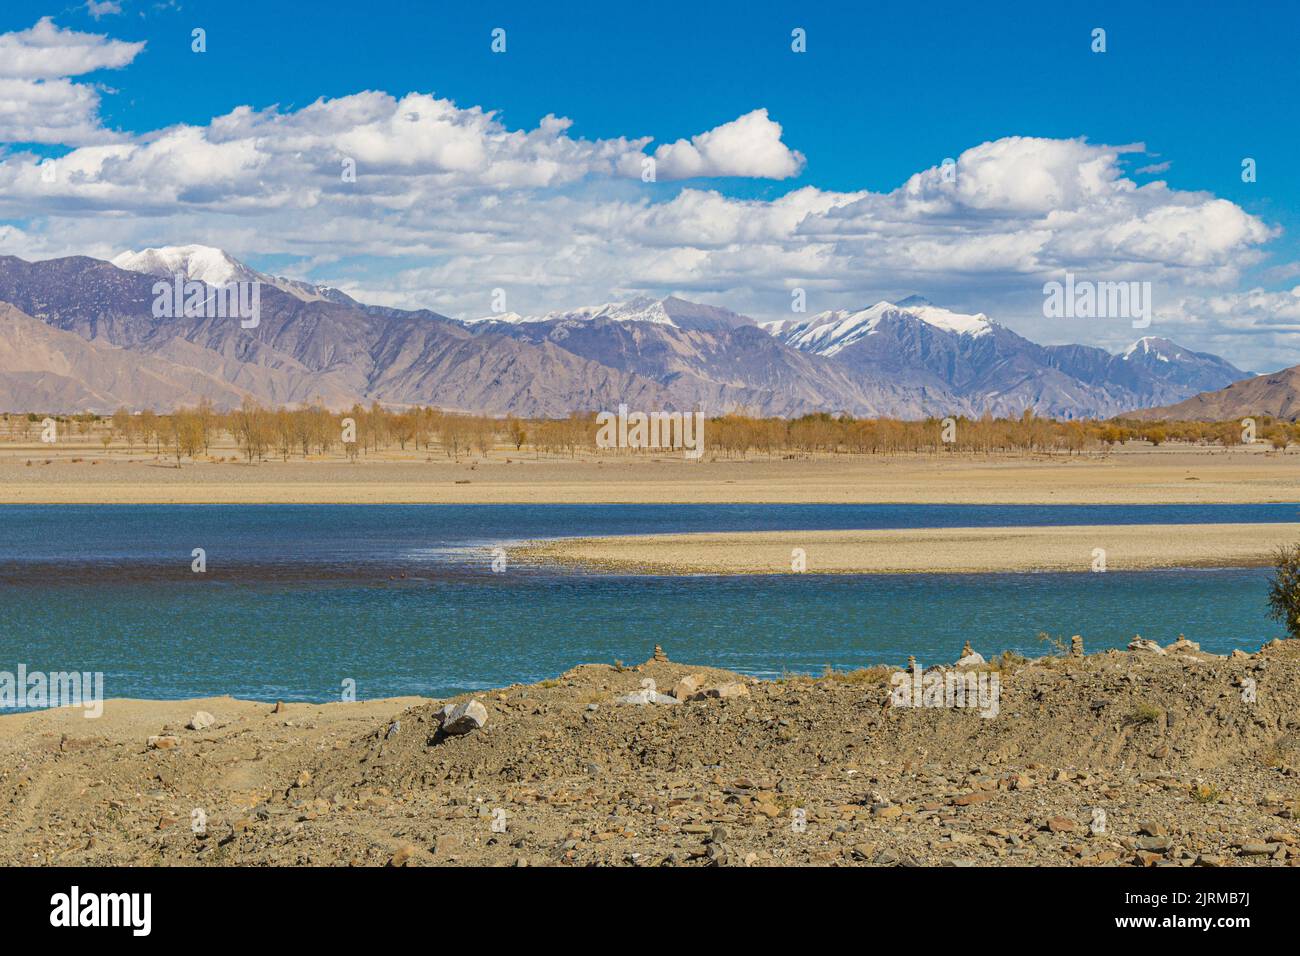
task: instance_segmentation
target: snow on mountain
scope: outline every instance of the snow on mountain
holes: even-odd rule
[[[761,323],[761,327],[793,347],[825,356],[834,355],[863,338],[878,333],[881,322],[890,319],[905,320],[909,317],[941,330],[971,337],[986,335],[992,331],[993,325],[984,314],[967,315],[938,307],[919,297],[913,296],[897,304],[883,301],[859,311],[835,310],[820,313],[805,320],[783,320]]]
[[[991,323],[983,313],[979,313],[971,315],[953,312],[942,308],[927,305],[907,308],[904,309],[928,324],[941,329],[963,335],[978,336],[985,335],[992,331]]]
[[[829,311],[804,319],[762,323],[762,328],[785,345],[840,363],[864,381],[889,381],[935,389],[947,389],[970,406],[998,414],[1017,414],[1026,406],[1061,417],[1102,416],[1167,401],[1163,396],[1184,395],[1220,387],[1247,376],[1220,357],[1185,349],[1166,339],[1150,337],[1136,343],[1120,356],[1099,348],[1075,345],[1040,346],[980,314],[971,315],[944,309],[916,296],[895,303],[880,302],[866,309]]]
[[[581,307],[571,310],[558,310],[536,315],[521,315],[517,313],[503,313],[465,320],[468,324],[493,321],[508,322],[514,324],[565,321],[588,321],[600,318],[623,322],[648,322],[672,326],[677,325],[666,311],[663,301],[644,296],[624,302],[614,302],[596,306]]]
[[[592,318],[600,317],[623,322],[646,322],[676,326],[677,324],[669,314],[663,300],[655,300],[648,297],[637,297],[627,302],[608,305]]]
[[[1129,366],[1140,368],[1157,377],[1197,391],[1212,391],[1232,382],[1247,378],[1248,374],[1216,355],[1191,351],[1163,337],[1147,336],[1139,339],[1121,354],[1120,358]]]
[[[556,310],[546,313],[530,315],[513,312],[498,313],[460,320],[464,325],[473,325],[492,322],[502,322],[512,324],[540,323],[567,320],[588,320],[618,305],[617,302],[605,305],[582,307],[572,310]]]
[[[110,260],[113,265],[126,270],[164,277],[180,274],[188,279],[200,281],[216,286],[224,286],[234,282],[258,280],[262,276],[220,249],[199,245],[184,245],[145,249],[139,252],[126,251]]]
[[[966,414],[1020,415],[1026,408],[1058,417],[1109,416],[1137,408],[1168,404],[1248,377],[1225,360],[1154,337],[1143,338],[1120,355],[1083,345],[1040,346],[986,316],[947,310],[919,297],[762,323],[717,306],[649,296],[533,315],[508,313],[463,322],[428,313],[361,305],[336,290],[257,272],[217,248],[178,245],[121,254],[113,265],[76,257],[38,265],[0,256],[0,299],[64,330],[126,348],[143,338],[131,324],[155,276],[183,275],[215,285],[254,279],[293,295],[263,297],[264,318],[256,334],[220,323],[208,331],[212,353],[188,354],[195,342],[183,337],[169,345],[169,360],[259,391],[268,400],[324,394],[341,404],[375,400],[530,414],[562,415],[573,409],[603,408],[633,398],[664,408],[748,409],[758,414],[795,415],[816,411],[909,417]],[[254,382],[243,365],[227,367],[231,334],[256,350],[250,360],[267,380]],[[144,401],[148,395],[123,390],[113,401]]]
[[[1191,354],[1168,339],[1151,336],[1145,336],[1133,343],[1121,356],[1126,360],[1131,360],[1138,356],[1165,362],[1184,359]]]
[[[305,302],[326,301],[344,304],[355,304],[351,297],[334,288],[279,276],[275,276],[252,269],[221,249],[197,244],[143,249],[139,252],[126,251],[109,261],[120,269],[162,277],[172,277],[179,274],[190,280],[200,281],[212,286],[224,286],[237,282],[258,282],[275,287]]]
[[[463,320],[467,326],[488,322],[503,322],[514,324],[565,322],[589,322],[601,320],[623,323],[647,323],[677,328],[701,330],[727,328],[756,324],[751,319],[726,309],[704,305],[673,297],[658,299],[648,296],[639,296],[625,302],[612,302],[597,306],[580,307],[572,310],[558,310],[536,315],[522,315],[511,312]]]

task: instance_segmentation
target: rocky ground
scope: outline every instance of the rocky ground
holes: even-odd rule
[[[1034,661],[996,660],[966,672],[1000,680],[996,717],[970,709],[897,706],[887,668],[765,682],[661,659],[636,666],[585,665],[547,682],[489,692],[444,730],[443,708],[472,699],[274,706],[225,698],[194,702],[109,702],[99,721],[68,710],[0,718],[0,861],[7,864],[316,865],[1098,865],[1177,866],[1300,865],[1300,642],[1288,641],[1224,658],[1202,653],[1189,643],[1072,657],[1068,649]],[[211,713],[213,725],[197,731],[184,727],[199,709]]]

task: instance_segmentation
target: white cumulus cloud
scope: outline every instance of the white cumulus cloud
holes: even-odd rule
[[[86,0],[86,10],[93,19],[98,20],[104,16],[120,14],[122,11],[120,4],[114,0]]]
[[[770,118],[766,109],[758,109],[691,138],[659,146],[654,153],[657,177],[667,180],[706,177],[739,176],[784,179],[797,175],[803,168],[805,160],[801,154],[788,148],[782,141],[782,127]]]
[[[116,140],[119,136],[103,128],[99,115],[100,94],[92,85],[72,82],[70,78],[101,69],[119,69],[129,64],[146,45],[111,39],[104,35],[78,32],[60,28],[47,16],[27,30],[0,34],[0,142],[79,145]]]
[[[28,30],[0,34],[0,77],[39,79],[76,76],[99,69],[118,69],[127,65],[144,49],[144,42],[126,42],[109,38],[105,35],[85,33],[59,28],[50,17],[44,17]]]
[[[1172,189],[1161,180],[1140,185],[1127,176],[1120,160],[1144,147],[1094,144],[1084,140],[1014,136],[972,145],[951,163],[920,169],[892,190],[837,192],[803,184],[773,198],[746,199],[683,182],[698,178],[754,177],[781,180],[799,175],[806,162],[763,108],[699,134],[655,147],[649,135],[577,138],[568,119],[548,115],[529,128],[512,129],[498,112],[421,92],[361,91],[292,109],[239,106],[205,124],[182,124],[137,135],[114,135],[98,126],[96,90],[70,80],[80,72],[129,63],[141,46],[65,31],[44,20],[30,30],[0,37],[0,49],[19,52],[22,63],[0,77],[0,140],[68,143],[78,146],[43,169],[32,152],[0,152],[0,219],[15,223],[0,235],[0,246],[16,255],[90,254],[108,258],[128,248],[199,243],[221,247],[257,267],[261,257],[297,258],[302,276],[338,286],[366,301],[475,317],[487,313],[493,288],[505,288],[512,311],[538,313],[635,295],[676,293],[764,318],[789,317],[790,289],[804,288],[814,312],[918,291],[949,307],[984,312],[1037,339],[1122,346],[1133,337],[1129,325],[1046,327],[1041,312],[1041,285],[1069,271],[1084,279],[1152,281],[1158,334],[1189,333],[1193,349],[1252,328],[1261,348],[1299,348],[1291,293],[1235,292],[1279,230],[1235,204],[1207,192]],[[54,49],[61,73],[36,77],[32,48]],[[642,167],[653,156],[657,181],[642,182]]]

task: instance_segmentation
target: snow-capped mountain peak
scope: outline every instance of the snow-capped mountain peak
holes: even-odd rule
[[[639,296],[629,300],[567,310],[559,310],[533,315],[522,315],[511,312],[462,320],[468,325],[490,322],[507,322],[513,324],[608,320],[623,323],[646,323],[685,329],[729,327],[753,324],[752,320],[725,309],[698,304],[670,296],[660,299],[649,296]]]
[[[318,395],[333,408],[378,401],[388,405],[428,405],[493,414],[562,418],[574,410],[608,409],[633,399],[639,407],[795,417],[815,412],[845,413],[858,417],[1020,416],[1027,409],[1056,418],[1109,417],[1140,408],[1167,405],[1250,377],[1221,358],[1154,338],[1141,340],[1123,356],[1088,344],[1039,345],[1004,325],[911,299],[816,315],[790,315],[762,331],[738,313],[673,297],[631,299],[552,314],[552,320],[525,324],[518,315],[461,329],[429,312],[295,299],[278,289],[263,289],[261,324],[254,330],[233,322],[158,322],[141,300],[176,268],[214,282],[257,273],[218,249],[154,249],[117,258],[135,274],[85,256],[32,262],[0,255],[0,312],[11,327],[38,342],[39,364],[26,347],[0,349],[0,402],[8,393],[10,408],[32,404],[33,370],[58,386],[40,404],[49,409],[177,406],[208,397],[223,407],[237,406],[249,394],[266,404]]]
[[[1222,383],[1246,378],[1247,374],[1216,355],[1193,351],[1163,337],[1147,336],[1137,340],[1119,356],[1127,365],[1139,368],[1161,379],[1201,391],[1211,391],[1223,387]]]
[[[610,307],[610,305],[582,307],[572,310],[557,310],[536,314],[523,314],[516,312],[493,313],[488,315],[468,318],[460,320],[465,326],[491,322],[501,322],[517,325],[533,323],[541,323],[564,320],[588,320]]]
[[[588,321],[602,318],[622,322],[649,322],[671,326],[675,324],[665,309],[664,301],[642,296],[623,302],[614,302],[601,305],[580,307],[570,310],[556,310],[539,314],[525,315],[513,312],[501,313],[463,320],[468,324],[487,322],[507,322],[512,324],[539,323],[568,320],[577,321]]]
[[[128,271],[140,272],[161,277],[168,277],[180,274],[188,279],[201,281],[214,286],[223,286],[235,282],[256,280],[261,276],[219,248],[192,244],[145,249],[139,252],[126,251],[110,260],[113,265]]]
[[[167,278],[178,274],[189,280],[200,281],[212,286],[224,286],[237,282],[257,282],[277,288],[303,301],[329,301],[337,303],[355,305],[355,301],[339,290],[305,281],[267,274],[251,268],[221,249],[198,244],[146,248],[138,252],[126,251],[109,260],[116,268]]]
[[[969,314],[960,313],[927,304],[906,307],[900,306],[902,310],[914,315],[928,324],[941,329],[963,335],[980,336],[992,332],[992,325],[984,313]]]
[[[1167,338],[1151,336],[1143,336],[1121,354],[1126,361],[1138,356],[1153,358],[1159,361],[1166,361],[1181,360],[1187,356],[1187,352]]]
[[[959,335],[975,337],[991,333],[993,325],[983,313],[968,315],[935,306],[920,296],[910,296],[899,303],[882,301],[862,310],[834,310],[823,312],[803,320],[788,319],[762,323],[763,328],[787,344],[799,349],[827,356],[834,355],[863,338],[877,333],[882,322],[892,319],[903,321],[913,320],[943,331]]]
[[[665,300],[656,300],[646,296],[640,296],[626,302],[608,305],[594,317],[606,318],[616,321],[627,321],[648,322],[675,326],[676,324],[665,308]]]

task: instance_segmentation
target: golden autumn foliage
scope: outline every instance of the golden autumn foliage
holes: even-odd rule
[[[235,446],[246,461],[334,456],[359,457],[392,450],[458,459],[497,450],[570,457],[581,455],[665,455],[671,450],[597,449],[595,413],[572,413],[563,419],[533,419],[462,414],[430,407],[388,408],[376,403],[337,413],[317,404],[294,408],[271,408],[247,399],[240,408],[222,413],[206,402],[164,414],[120,408],[109,417],[85,413],[74,416],[51,415],[69,440],[121,444],[179,460],[207,454],[222,441]],[[708,418],[705,425],[705,455],[710,458],[791,457],[818,455],[1002,454],[1073,454],[1106,450],[1136,442],[1157,446],[1172,443],[1228,446],[1243,443],[1242,422],[1055,420],[1026,413],[1018,418],[962,417],[905,421],[818,413],[791,419],[755,417],[737,413]],[[1300,424],[1259,416],[1255,421],[1256,441],[1281,452],[1300,440]],[[8,414],[0,416],[0,440],[27,442],[38,440],[45,414]]]

